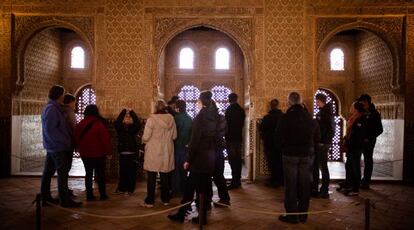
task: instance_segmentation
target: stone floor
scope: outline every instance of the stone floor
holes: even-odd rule
[[[371,229],[414,229],[414,188],[395,184],[373,184],[370,190],[361,191],[360,197],[346,197],[335,191],[335,183],[331,187],[332,192],[330,200],[315,199],[311,201],[310,211],[338,209],[326,213],[311,215],[307,223],[295,225],[286,224],[279,221],[276,214],[263,214],[253,213],[247,211],[256,210],[275,212],[283,212],[283,192],[281,188],[277,189],[266,188],[262,183],[254,183],[244,182],[242,189],[231,191],[232,203],[231,208],[213,208],[209,216],[209,223],[205,229],[253,229],[257,230],[264,229],[363,229],[364,223],[364,206],[362,197],[371,199],[375,207],[371,213]],[[131,229],[195,229],[199,227],[187,221],[183,224],[170,222],[167,218],[167,213],[150,217],[126,219],[111,219],[85,216],[76,212],[86,212],[103,215],[118,216],[144,214],[162,210],[178,205],[180,200],[176,198],[172,200],[170,206],[165,207],[158,203],[151,210],[139,206],[145,195],[145,183],[139,181],[136,193],[132,196],[110,195],[110,200],[106,201],[85,202],[82,208],[71,210],[75,213],[50,207],[42,208],[42,229]],[[6,179],[0,179],[0,229],[35,229],[35,208],[31,203],[39,189],[40,178],[15,177]],[[78,196],[79,201],[85,199],[83,180],[79,178],[70,178],[70,185]],[[107,188],[110,192],[115,190],[115,182],[108,182]],[[55,180],[52,185],[54,191],[56,189]],[[353,202],[363,202],[359,205],[352,204]]]

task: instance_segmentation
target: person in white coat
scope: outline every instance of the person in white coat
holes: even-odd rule
[[[150,115],[146,123],[142,139],[145,144],[144,168],[147,172],[147,195],[142,206],[147,207],[153,207],[155,200],[155,193],[157,173],[160,173],[161,185],[161,200],[164,205],[168,205],[170,198],[170,174],[174,169],[174,145],[173,141],[177,136],[176,125],[173,116],[168,113],[166,103],[160,100],[156,102],[155,113]]]

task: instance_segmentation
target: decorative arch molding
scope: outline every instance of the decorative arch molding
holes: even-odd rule
[[[254,44],[254,20],[252,17],[246,18],[185,18],[173,18],[169,17],[167,18],[162,17],[158,18],[154,18],[154,29],[153,42],[156,56],[153,59],[154,67],[152,72],[154,77],[153,81],[154,83],[154,87],[160,83],[157,74],[158,62],[162,52],[170,41],[178,34],[189,29],[202,26],[214,29],[223,32],[235,41],[242,51],[247,64],[247,76],[251,75],[253,67],[253,57],[252,52]],[[253,82],[249,82],[250,86]],[[251,76],[249,80],[253,79]]]
[[[404,17],[391,17],[379,18],[375,17],[363,18],[324,18],[316,18],[316,51],[315,58],[319,57],[320,53],[333,36],[343,31],[353,29],[371,32],[383,40],[390,50],[393,60],[393,75],[391,81],[391,88],[394,94],[401,94],[404,82],[403,43]]]
[[[13,15],[13,19],[14,29],[12,34],[13,36],[13,50],[16,58],[15,60],[16,66],[15,71],[16,83],[14,93],[16,96],[20,93],[24,86],[25,81],[24,72],[24,54],[29,43],[34,36],[45,29],[64,28],[72,30],[77,33],[86,44],[90,57],[94,57],[94,21],[92,17],[71,17],[49,16],[17,16]],[[91,58],[89,67],[93,68],[93,58]]]

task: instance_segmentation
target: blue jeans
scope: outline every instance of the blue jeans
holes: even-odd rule
[[[186,173],[183,167],[183,165],[186,160],[186,152],[177,150],[174,155],[175,159],[175,168],[172,174],[172,187],[173,195],[175,196],[179,196],[183,194],[184,190],[184,185],[186,177]]]
[[[69,201],[70,197],[68,187],[68,174],[71,166],[68,155],[72,156],[72,152],[47,152],[44,169],[41,182],[41,194],[43,199],[51,199],[51,193],[50,189],[51,179],[56,171],[58,176],[57,178],[59,197],[61,203],[65,203]]]
[[[299,157],[283,156],[283,165],[285,188],[285,208],[287,213],[292,212],[307,212],[309,207],[309,203],[311,190],[312,172],[313,157]],[[306,220],[307,215],[300,215],[299,218]]]

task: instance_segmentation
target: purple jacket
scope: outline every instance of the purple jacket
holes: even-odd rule
[[[42,118],[42,125],[43,145],[47,152],[56,152],[71,151],[72,147],[71,146],[71,137],[63,114],[59,104],[56,101],[50,100],[49,101],[42,111],[41,120]]]

